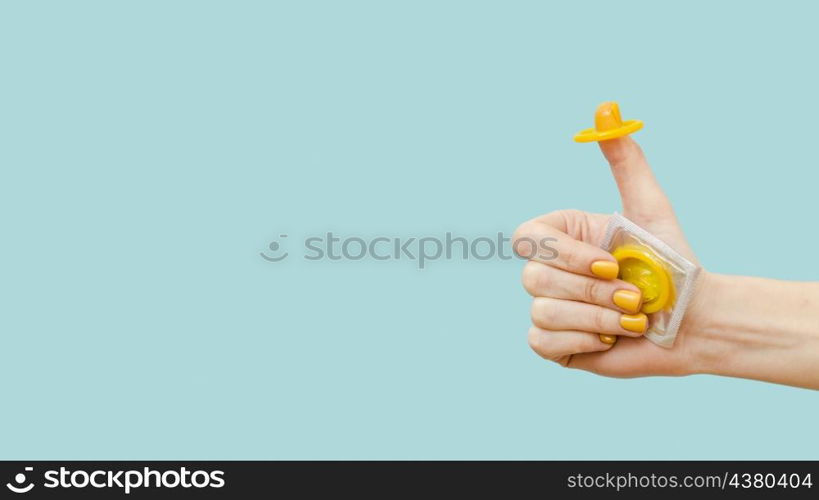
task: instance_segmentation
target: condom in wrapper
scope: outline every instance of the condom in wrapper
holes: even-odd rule
[[[619,279],[633,284],[641,290],[643,298],[642,310],[649,318],[649,327],[644,336],[657,345],[667,348],[672,348],[686,310],[692,298],[701,268],[688,260],[668,245],[622,215],[615,213],[609,223],[601,247],[611,253],[617,259],[619,266]]]

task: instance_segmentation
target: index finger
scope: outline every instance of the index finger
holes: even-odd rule
[[[617,277],[619,270],[619,265],[613,256],[601,248],[585,242],[577,240],[555,227],[541,220],[533,220],[522,225],[515,233],[513,240],[513,249],[521,257],[536,261],[574,273],[589,276],[610,280]]]

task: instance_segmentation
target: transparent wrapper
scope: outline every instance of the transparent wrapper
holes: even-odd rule
[[[673,284],[669,303],[659,311],[649,314],[649,327],[644,336],[657,345],[670,349],[673,345],[686,310],[691,300],[701,268],[685,258],[668,245],[622,215],[615,213],[609,223],[601,247],[612,253],[620,247],[636,247],[647,252],[664,268]]]

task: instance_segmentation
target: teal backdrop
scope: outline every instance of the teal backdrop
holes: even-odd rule
[[[0,204],[3,240],[0,249],[0,459],[451,459],[819,459],[817,392],[711,376],[617,380],[562,368],[538,358],[526,345],[529,299],[520,286],[520,260],[437,260],[421,270],[411,260],[307,261],[299,253],[301,239],[329,231],[348,236],[495,235],[539,214],[566,207],[609,213],[619,209],[618,193],[596,146],[572,143],[572,134],[590,124],[598,102],[617,99],[625,117],[645,120],[640,140],[705,267],[716,272],[817,280],[817,159],[817,8],[813,2],[539,2],[425,1],[399,2],[32,1],[0,3]],[[289,256],[277,264],[259,257],[275,239]]]

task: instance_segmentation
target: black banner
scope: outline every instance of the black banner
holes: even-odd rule
[[[626,461],[462,462],[331,462],[215,461],[173,462],[103,461],[85,462],[0,461],[0,498],[240,498],[281,495],[286,498],[297,497],[390,498],[394,496],[425,498],[444,496],[462,497],[474,493],[482,497],[509,498],[527,497],[584,498],[654,498],[670,496],[688,498],[698,494],[723,498],[801,497],[816,498],[819,491],[819,462],[740,462]]]

